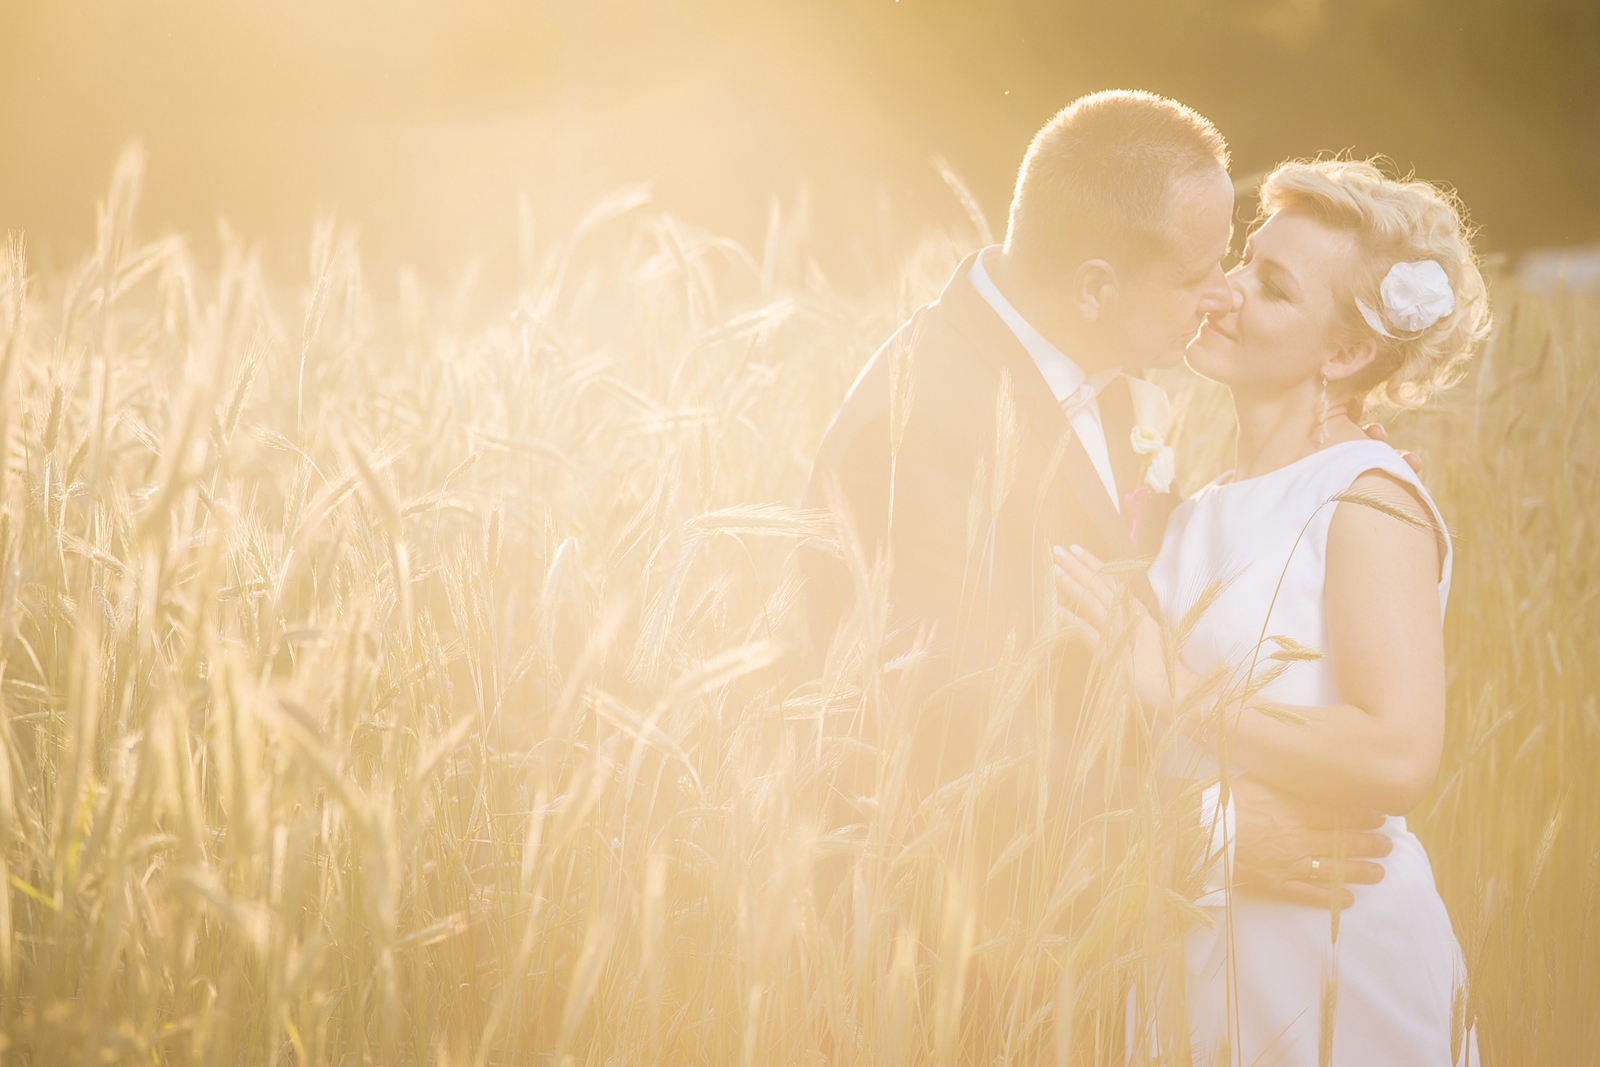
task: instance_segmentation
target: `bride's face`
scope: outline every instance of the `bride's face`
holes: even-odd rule
[[[1343,324],[1337,297],[1339,279],[1353,264],[1356,248],[1352,235],[1327,226],[1307,215],[1290,210],[1272,215],[1247,241],[1243,259],[1227,276],[1235,297],[1230,312],[1209,314],[1186,356],[1190,367],[1203,376],[1233,388],[1259,392],[1284,392],[1318,380],[1330,357],[1340,349]]]

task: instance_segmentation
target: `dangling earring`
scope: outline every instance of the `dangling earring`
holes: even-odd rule
[[[1327,424],[1330,418],[1330,408],[1328,396],[1328,381],[1325,369],[1321,375],[1321,404],[1320,427],[1318,441],[1319,448],[1326,445],[1328,436]]]

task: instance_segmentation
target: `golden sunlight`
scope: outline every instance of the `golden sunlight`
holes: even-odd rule
[[[281,1065],[792,1064],[1574,1065],[1600,1062],[1600,419],[1600,8],[1574,0],[1519,6],[1452,0],[1126,5],[857,0],[797,4],[392,0],[100,3],[21,0],[0,25],[0,677],[0,1063]]]

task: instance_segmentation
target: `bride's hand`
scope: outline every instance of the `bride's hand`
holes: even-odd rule
[[[1102,643],[1118,603],[1115,577],[1105,572],[1104,564],[1082,547],[1073,544],[1069,550],[1058,546],[1054,549],[1056,582],[1061,604],[1068,617],[1078,625],[1077,639],[1092,652]],[[1159,627],[1143,602],[1132,596],[1125,600],[1136,628],[1133,649],[1133,666],[1136,693],[1143,707],[1159,716],[1171,709],[1173,696],[1164,655]]]

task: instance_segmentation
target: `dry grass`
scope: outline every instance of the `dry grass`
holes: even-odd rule
[[[180,243],[131,240],[137,160],[115,178],[95,254],[70,278],[32,278],[15,243],[0,289],[0,643],[0,860],[11,906],[0,910],[0,1014],[9,1062],[316,1064],[1105,1062],[1120,1045],[1121,1001],[1141,962],[1170,950],[1185,913],[1182,848],[1153,789],[1103,820],[1095,791],[1074,784],[1068,804],[1024,811],[1014,846],[997,855],[971,845],[985,795],[1004,780],[1042,786],[1037,767],[980,755],[978,772],[928,799],[908,788],[901,673],[876,663],[874,619],[818,679],[787,654],[804,640],[793,553],[833,532],[792,506],[827,418],[870,348],[942,281],[964,238],[930,237],[868,304],[839,298],[806,256],[804,226],[778,217],[759,255],[638,211],[638,197],[613,197],[559,248],[526,247],[523,310],[482,324],[409,283],[393,308],[367,295],[353,247],[325,226],[301,298],[271,292],[246,249],[228,242],[219,269],[200,272]],[[1600,891],[1596,613],[1600,307],[1592,299],[1503,296],[1495,348],[1446,409],[1393,425],[1429,462],[1428,476],[1457,532],[1449,747],[1439,786],[1418,820],[1472,966],[1471,1012],[1490,1063],[1586,1063],[1600,1044]],[[1193,483],[1226,449],[1214,395],[1185,380]],[[1079,784],[1122,761],[1110,690],[1082,736]],[[1042,650],[1017,649],[996,690],[992,743],[1030,683]]]

